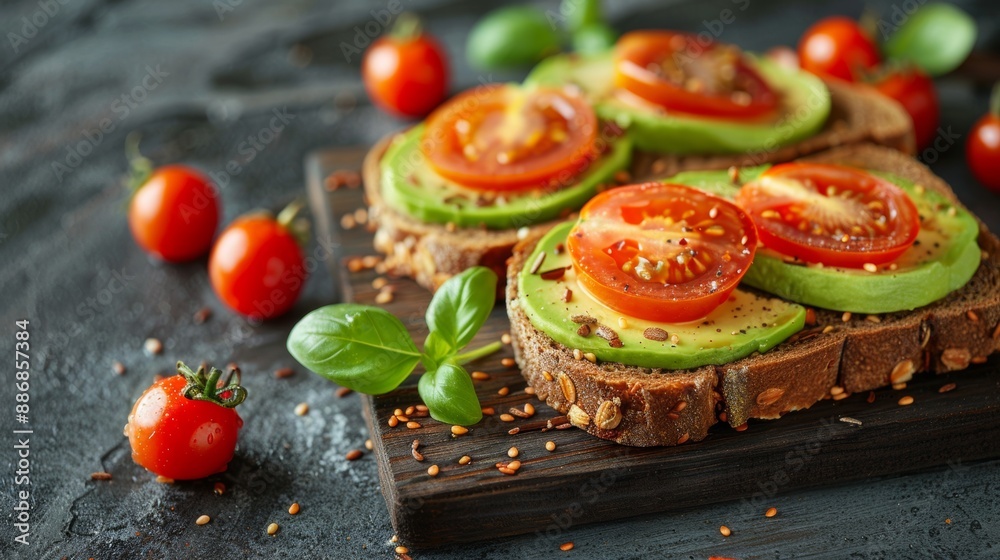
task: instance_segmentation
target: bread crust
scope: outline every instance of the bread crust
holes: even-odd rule
[[[367,154],[362,169],[366,195],[368,199],[370,224],[375,227],[375,249],[386,256],[384,265],[390,274],[413,277],[421,286],[434,290],[450,277],[472,266],[481,265],[493,269],[501,279],[505,274],[505,262],[515,244],[521,239],[548,230],[561,219],[511,230],[488,230],[484,228],[457,228],[422,222],[387,206],[380,195],[380,160],[397,134],[390,134],[380,140]],[[868,141],[913,153],[913,134],[909,118],[900,105],[865,86],[829,82],[832,104],[831,115],[822,131],[813,137],[791,146],[756,154],[713,156],[660,156],[639,152],[635,152],[631,169],[633,180],[665,177],[686,169],[725,169],[729,167],[784,161],[835,146]],[[497,298],[504,297],[500,285]]]
[[[549,405],[566,414],[574,404],[592,421],[576,424],[595,436],[634,446],[672,445],[704,438],[720,412],[729,424],[738,428],[751,418],[772,419],[794,410],[807,408],[821,399],[837,395],[868,390],[907,380],[917,371],[958,371],[1000,349],[1000,241],[980,223],[979,243],[985,257],[969,284],[942,299],[915,311],[884,314],[875,319],[815,309],[816,322],[765,354],[756,354],[722,366],[686,371],[662,371],[619,364],[593,363],[575,358],[573,351],[535,329],[517,303],[517,276],[542,233],[535,234],[516,245],[507,270],[507,307],[516,359],[526,380]],[[893,173],[958,201],[948,186],[921,163],[895,150],[867,144],[837,148],[805,158],[810,161],[845,164]],[[622,420],[613,430],[600,429],[593,420],[602,403],[619,400]],[[571,400],[561,391],[560,374],[565,374],[575,385]],[[686,403],[680,412],[675,407],[681,401]]]

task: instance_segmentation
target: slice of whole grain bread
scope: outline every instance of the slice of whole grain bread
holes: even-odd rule
[[[538,231],[518,244],[509,263],[506,299],[515,356],[525,379],[549,405],[569,415],[572,423],[599,437],[634,446],[670,445],[703,439],[718,418],[738,428],[752,418],[770,419],[811,405],[821,399],[908,381],[919,370],[941,372],[962,369],[1000,350],[1000,241],[980,224],[979,244],[985,256],[973,278],[962,288],[935,303],[913,311],[870,316],[856,316],[816,309],[806,329],[764,354],[755,354],[726,365],[683,371],[654,370],[614,363],[592,363],[535,328],[518,304],[516,278],[542,234]],[[842,164],[889,172],[955,199],[949,187],[922,164],[902,153],[879,146],[864,144],[831,149],[804,159],[811,161]]]
[[[364,186],[370,208],[370,223],[376,228],[375,249],[386,255],[385,268],[392,274],[412,277],[424,287],[434,290],[450,277],[472,266],[481,265],[494,269],[502,279],[505,274],[505,262],[515,244],[525,236],[549,229],[556,221],[537,224],[518,230],[488,230],[484,228],[457,228],[422,222],[386,205],[380,193],[380,161],[396,133],[381,139],[367,154],[363,167]],[[724,169],[735,166],[785,161],[836,146],[865,142],[873,142],[913,153],[913,133],[909,118],[898,103],[885,97],[866,86],[830,82],[832,110],[824,129],[815,136],[797,144],[755,154],[683,157],[637,153],[633,158],[631,176],[637,178],[666,177],[686,169]]]

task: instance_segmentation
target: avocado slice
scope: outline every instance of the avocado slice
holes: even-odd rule
[[[743,283],[795,302],[831,310],[873,314],[910,310],[932,303],[966,284],[977,271],[982,254],[976,242],[980,228],[973,216],[938,193],[887,173],[868,171],[892,182],[901,188],[916,205],[921,219],[920,230],[914,244],[895,261],[895,271],[883,267],[873,273],[864,270],[808,265],[800,261],[788,262],[786,257],[765,248],[758,250],[753,264],[743,278]],[[664,180],[703,189],[723,197],[733,198],[739,188],[730,181],[727,172],[686,172]],[[769,166],[742,168],[739,174],[744,181],[753,180]]]
[[[547,191],[539,189],[506,193],[471,189],[442,177],[431,168],[420,149],[420,142],[424,129],[424,125],[417,125],[397,138],[385,153],[381,163],[382,195],[389,206],[424,222],[445,224],[452,223],[460,227],[478,227],[482,225],[490,229],[509,229],[532,225],[557,218],[572,210],[578,209],[597,192],[598,185],[612,181],[614,173],[627,167],[631,160],[632,143],[627,136],[620,136],[609,142],[609,149],[590,165],[573,185],[556,190]]]
[[[536,66],[525,80],[525,86],[557,86],[572,84],[581,88],[592,102],[599,117],[616,122],[628,131],[638,149],[659,153],[678,154],[723,154],[774,150],[813,136],[822,129],[830,112],[831,102],[829,91],[820,79],[806,72],[786,69],[766,59],[754,58],[751,62],[761,74],[782,96],[782,106],[776,116],[764,121],[745,122],[680,114],[669,114],[661,107],[614,88],[612,52],[588,56],[569,54],[550,57]]]
[[[798,305],[737,288],[726,302],[702,320],[683,324],[666,324],[625,316],[627,327],[621,328],[619,320],[622,314],[603,305],[578,286],[571,258],[564,250],[556,250],[566,239],[574,223],[566,222],[556,226],[541,239],[525,262],[534,263],[540,253],[545,252],[543,270],[569,266],[560,280],[547,280],[524,269],[518,277],[518,304],[525,312],[533,326],[565,346],[594,354],[599,360],[643,367],[670,369],[689,369],[707,365],[726,364],[755,352],[765,352],[804,327],[805,309]],[[593,334],[582,336],[576,333],[580,325],[573,321],[574,316],[588,316],[615,330],[623,344],[618,348],[611,347],[608,341]],[[658,328],[678,337],[675,343],[670,338],[660,341],[647,339],[643,333],[648,328]],[[563,300],[567,288],[573,292],[569,302]]]

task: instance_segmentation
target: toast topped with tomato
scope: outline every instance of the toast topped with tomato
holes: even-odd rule
[[[720,421],[742,430],[749,419],[776,418],[824,399],[906,382],[919,371],[958,371],[1000,349],[1000,241],[956,200],[948,186],[917,161],[892,149],[865,144],[827,150],[785,165],[743,167],[738,174],[706,171],[682,173],[666,180],[607,190],[583,207],[579,217],[519,242],[509,263],[506,299],[516,359],[526,380],[548,404],[568,416],[571,423],[599,437],[635,446],[673,445],[705,438],[710,427]]]
[[[623,35],[612,52],[595,56],[559,55],[542,62],[522,84],[487,84],[460,94],[437,109],[424,123],[382,140],[370,151],[364,166],[365,186],[376,231],[375,248],[386,255],[385,268],[391,273],[413,277],[423,286],[435,289],[451,276],[473,265],[489,266],[503,276],[505,262],[515,242],[572,214],[596,193],[638,177],[661,177],[689,169],[718,169],[786,161],[835,146],[872,142],[913,153],[913,134],[909,117],[897,103],[863,86],[823,80],[806,72],[785,68],[770,60],[752,57],[731,45],[702,41],[694,35],[664,31],[641,31]]]

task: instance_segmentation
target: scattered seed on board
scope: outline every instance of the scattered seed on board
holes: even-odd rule
[[[484,415],[491,416],[495,414],[495,409],[492,407],[482,407],[482,412]]]
[[[900,399],[899,398],[898,404],[901,406],[907,406],[913,404],[914,400],[915,399],[911,396],[905,396]]]
[[[407,554],[409,551],[407,547],[403,546],[397,546],[394,550],[396,554]]]
[[[196,520],[196,524],[199,525],[203,525],[208,524],[211,520],[211,518],[207,515],[200,515]]]
[[[288,509],[288,513],[291,515],[295,515],[299,513],[300,509],[300,505],[296,502],[290,505]]]
[[[393,301],[393,292],[390,290],[384,288],[378,292],[374,299],[375,303],[381,305],[387,304]]]
[[[172,484],[175,482],[173,478],[167,477],[161,475],[157,475],[156,479],[156,482],[164,484]]]
[[[500,388],[497,393],[501,396],[506,396],[508,395],[510,390],[509,387],[504,387]]]
[[[362,457],[363,453],[362,450],[354,449],[346,453],[345,458],[349,461],[354,461]]]
[[[513,367],[517,364],[513,358],[504,358],[501,360],[501,364],[505,367]]]
[[[519,450],[515,447],[511,447],[508,451],[507,453],[508,457],[513,458],[517,457],[519,454]]]
[[[511,344],[512,340],[510,334],[506,333],[504,333],[501,337],[501,342],[508,345]]]
[[[289,367],[284,367],[277,369],[274,373],[274,377],[278,379],[282,379],[287,378],[293,376],[295,372],[293,368]]]
[[[341,398],[345,397],[353,392],[353,390],[347,387],[339,387],[335,393],[336,397]]]
[[[864,423],[861,421],[852,417],[848,417],[844,416],[846,417],[841,417],[839,420],[842,422],[860,426]]]
[[[500,420],[504,422],[513,422],[515,418],[510,414],[505,413],[500,415]]]
[[[408,421],[405,426],[409,429],[417,429],[421,427],[421,424],[415,421]]]
[[[575,547],[573,542],[567,542],[562,544],[559,547],[560,550],[565,552],[571,550]]]
[[[731,531],[727,526],[723,525],[720,528],[720,533],[725,537],[726,537],[730,536],[732,532]]]
[[[466,435],[469,431],[466,427],[458,425],[453,425],[451,428],[451,433],[456,436]]]
[[[123,363],[119,361],[114,361],[112,367],[114,372],[118,375],[124,375],[126,372],[126,368]]]
[[[152,355],[158,355],[162,352],[163,348],[163,344],[159,339],[153,338],[148,338],[144,343],[144,348],[147,354]]]
[[[91,479],[97,481],[105,481],[112,480],[112,475],[107,472],[102,471],[100,472],[95,472],[90,475]]]
[[[224,483],[220,482],[216,482],[213,486],[213,491],[216,495],[220,496],[224,494],[226,489]]]
[[[268,525],[267,530],[267,534],[271,536],[275,535],[278,531],[279,527],[277,523],[272,523]]]
[[[212,315],[212,310],[207,307],[203,307],[193,314],[193,323],[199,325],[205,323]]]
[[[948,383],[939,388],[938,392],[940,393],[944,393],[949,392],[955,389],[958,386],[954,383]]]
[[[489,380],[490,376],[488,373],[480,371],[475,371],[470,374],[472,379],[477,380]]]
[[[774,517],[777,513],[777,509],[775,507],[771,507],[765,511],[765,517],[770,518]]]
[[[461,457],[457,462],[461,465],[465,465],[471,462],[471,457],[467,455]]]
[[[397,426],[399,422],[398,418],[396,416],[392,416],[388,418],[388,423],[389,427],[393,428]]]
[[[545,444],[545,448],[546,450],[551,452],[556,450],[557,447],[554,441],[547,441]]]
[[[432,477],[436,477],[439,474],[440,470],[439,466],[435,464],[436,465],[431,465],[427,470],[427,474]]]
[[[309,411],[309,407],[308,403],[302,402],[297,405],[294,410],[294,414],[298,416],[302,416],[306,415]]]

